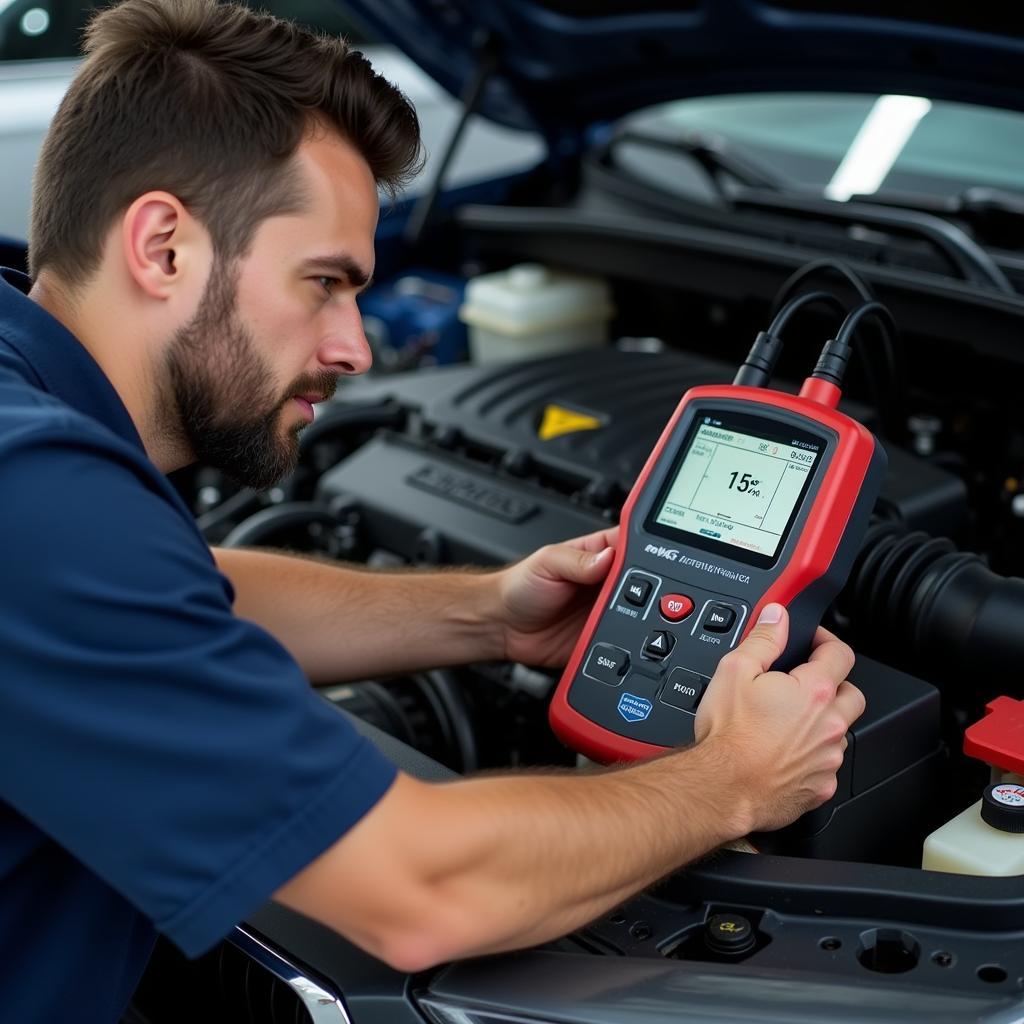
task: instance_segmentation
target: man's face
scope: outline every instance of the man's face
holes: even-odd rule
[[[371,276],[378,204],[375,184],[366,163],[345,143],[331,136],[304,143],[295,158],[308,198],[301,213],[269,218],[258,227],[249,253],[241,260],[213,267],[196,315],[173,336],[165,354],[172,418],[196,460],[214,466],[246,485],[260,489],[272,485],[295,467],[299,450],[298,433],[313,420],[313,404],[333,396],[338,375],[364,373],[372,362],[355,299]]]

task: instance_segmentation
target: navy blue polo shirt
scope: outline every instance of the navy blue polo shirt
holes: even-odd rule
[[[0,281],[0,1018],[12,1021],[117,1021],[142,973],[158,931],[192,957],[208,949],[362,817],[392,784],[396,769],[311,689],[295,661],[267,632],[233,614],[231,585],[219,572],[184,502],[148,458],[126,409],[103,372],[75,337],[26,295],[29,279],[7,270]]]

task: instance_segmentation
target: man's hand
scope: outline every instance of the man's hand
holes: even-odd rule
[[[748,637],[722,660],[698,710],[695,725],[696,741],[714,742],[730,760],[730,766],[739,772],[737,792],[750,832],[778,829],[833,797],[846,745],[846,731],[865,709],[864,695],[845,678],[855,662],[852,650],[823,628],[817,630],[809,660],[788,673],[767,671],[785,648],[788,632],[788,615],[781,605],[768,605]]]
[[[617,526],[558,544],[546,546],[498,574],[498,618],[503,631],[505,659],[534,665],[560,667],[566,663],[594,602],[598,590],[613,562],[614,546],[619,532]]]

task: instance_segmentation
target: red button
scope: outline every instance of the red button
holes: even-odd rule
[[[692,611],[694,607],[693,601],[687,596],[676,594],[666,594],[660,600],[660,613],[667,621],[677,622],[687,617]]]

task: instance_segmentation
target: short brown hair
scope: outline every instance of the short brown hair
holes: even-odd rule
[[[236,4],[204,0],[126,0],[95,15],[86,32],[84,62],[62,101],[43,146],[35,177],[29,251],[33,277],[44,267],[56,270],[71,288],[86,281],[99,265],[104,237],[117,216],[147,190],[165,190],[175,195],[208,229],[220,258],[243,256],[260,221],[301,207],[301,194],[289,161],[313,124],[319,121],[335,130],[362,154],[379,186],[394,195],[421,164],[419,126],[412,104],[342,40],[315,35],[293,24]]]

